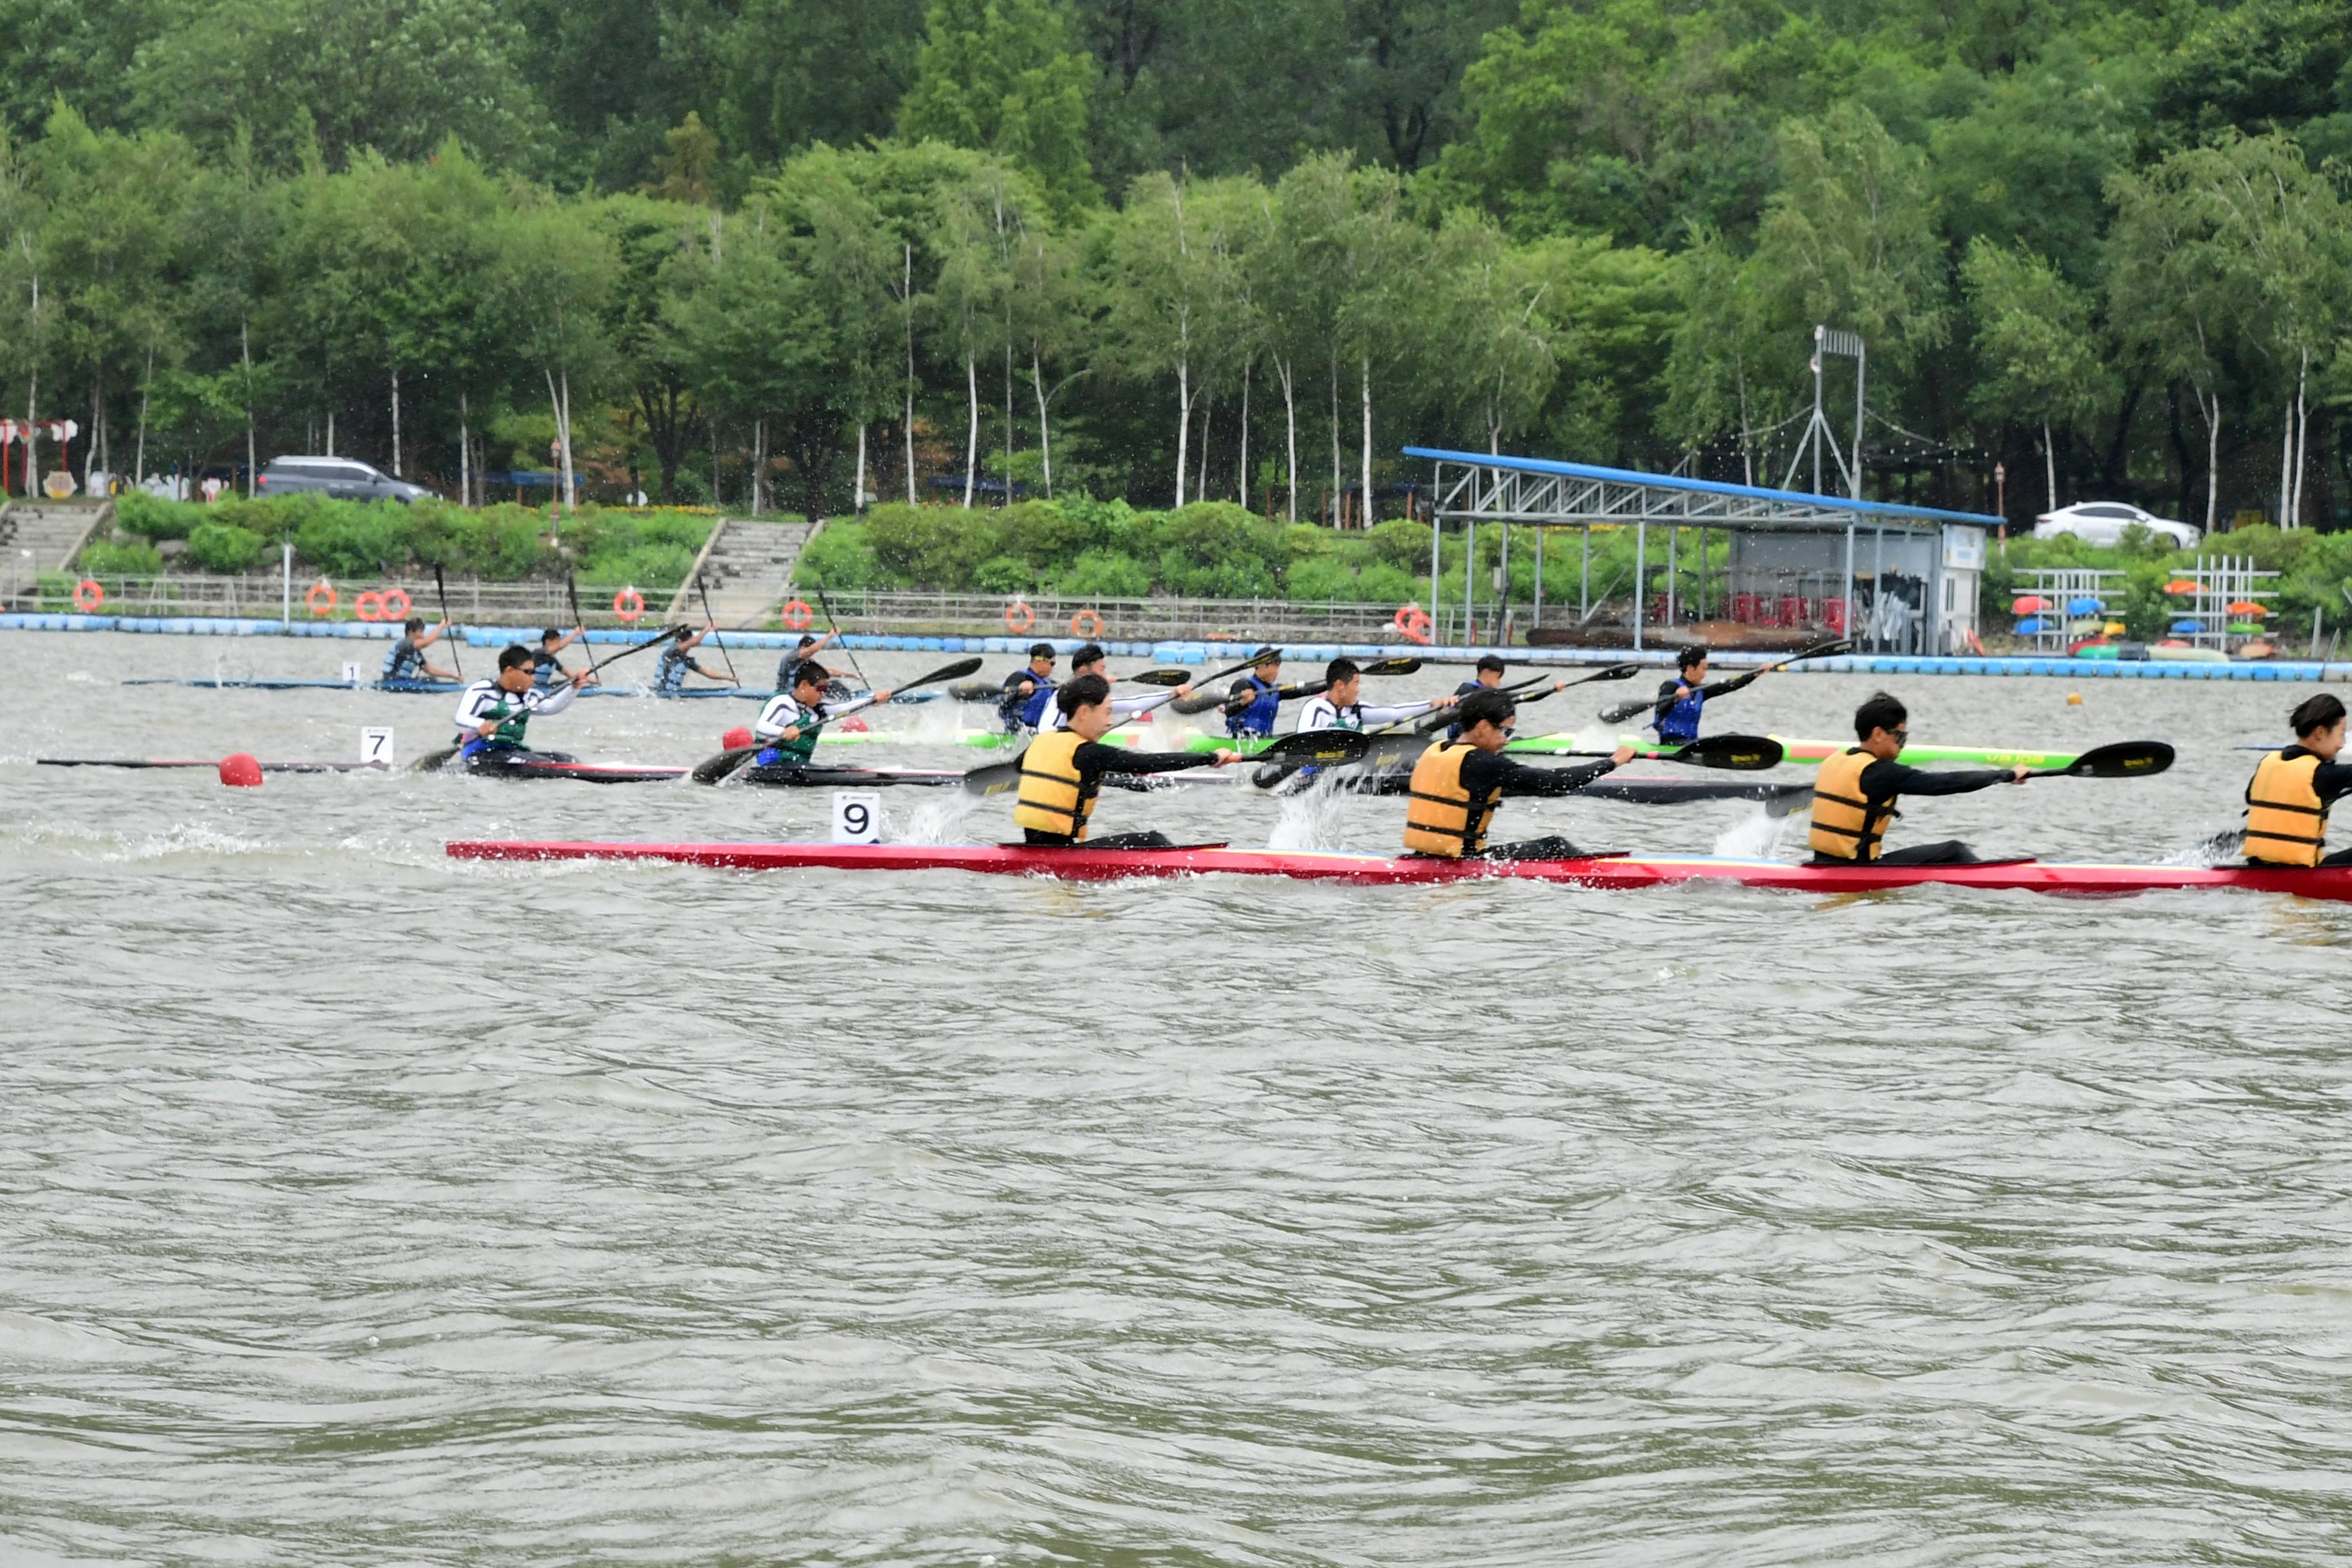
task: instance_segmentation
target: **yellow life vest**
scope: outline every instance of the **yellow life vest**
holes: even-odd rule
[[[1810,846],[1817,855],[1842,859],[1869,861],[1879,858],[1884,832],[1895,813],[1892,798],[1874,803],[1865,797],[1860,783],[1862,773],[1878,759],[1857,746],[1830,756],[1822,763],[1815,784],[1811,811]]]
[[[1016,826],[1083,841],[1096,797],[1094,792],[1085,789],[1073,754],[1085,739],[1074,731],[1063,730],[1045,733],[1034,739],[1019,758],[1020,781],[1014,813]]]
[[[1475,797],[1462,781],[1463,766],[1478,750],[1468,742],[1440,741],[1428,748],[1415,764],[1408,783],[1408,805],[1403,843],[1407,849],[1432,856],[1461,858],[1484,848],[1486,833],[1500,797],[1498,791]]]
[[[2311,753],[2290,760],[2276,751],[2260,760],[2246,791],[2245,853],[2248,858],[2273,864],[2307,867],[2317,866],[2324,857],[2328,812],[2315,788],[2315,773],[2322,759]]]

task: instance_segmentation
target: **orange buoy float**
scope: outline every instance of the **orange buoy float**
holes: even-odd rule
[[[93,579],[86,578],[79,582],[72,595],[72,602],[78,611],[86,614],[94,612],[104,603],[105,594],[102,585]]]
[[[222,784],[232,787],[259,787],[263,782],[262,771],[257,760],[248,753],[233,753],[222,759],[218,765],[218,775]]]
[[[1034,611],[1024,601],[1016,600],[1003,611],[1003,621],[1008,630],[1017,635],[1025,635],[1034,626]]]
[[[323,618],[332,615],[339,604],[339,593],[328,581],[321,579],[309,589],[305,595],[305,604],[310,615],[316,618]]]
[[[625,624],[634,625],[645,613],[646,602],[642,595],[633,586],[626,586],[613,596],[612,607],[615,616]]]
[[[383,595],[377,591],[362,591],[354,600],[354,613],[357,618],[365,622],[376,622],[383,619]]]
[[[722,750],[729,751],[738,750],[752,746],[755,742],[754,731],[748,726],[736,726],[726,731],[722,736]]]
[[[814,609],[804,601],[796,597],[785,603],[782,609],[779,620],[784,628],[797,632],[807,629],[813,622]]]
[[[1085,608],[1073,615],[1068,624],[1071,636],[1091,639],[1100,637],[1103,633],[1105,623],[1099,613],[1090,608]]]

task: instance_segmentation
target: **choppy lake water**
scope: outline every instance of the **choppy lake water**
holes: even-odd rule
[[[450,863],[450,837],[805,837],[824,831],[822,793],[505,784],[434,776],[283,776],[232,792],[208,775],[34,768],[34,755],[352,756],[362,724],[394,724],[404,758],[443,742],[450,698],[120,687],[130,674],[335,674],[344,649],[306,643],[8,633],[0,653],[0,1556],[12,1563],[2325,1563],[2352,1559],[2352,1079],[2341,1026],[2352,909],[2226,893],[2085,901],[1938,889],[1839,900],[1703,887],[1638,895],[1517,884],[1369,889],[1238,879],[1076,888],[1008,879]],[[2157,735],[2183,747],[2171,774],[2132,784],[2059,781],[1914,806],[1900,833],[2055,857],[2161,858],[2233,821],[2251,754],[2309,687],[2084,682],[1925,679],[1900,684],[1921,740],[2060,746]],[[1757,809],[1515,802],[1501,829],[1649,849],[1796,849]],[[540,742],[600,760],[695,762],[751,704],[593,701],[540,724]],[[1102,823],[1266,843],[1278,808],[1246,786],[1108,799]],[[1873,680],[1784,675],[1720,704],[1709,726],[1831,736]],[[1002,837],[1006,809],[891,792],[892,831]],[[1283,831],[1388,847],[1399,803],[1358,800]],[[964,767],[982,754],[931,743],[861,750],[859,759]],[[860,656],[884,679],[939,660]]]

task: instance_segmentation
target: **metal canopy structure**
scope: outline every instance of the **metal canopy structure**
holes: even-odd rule
[[[2003,521],[1993,516],[1643,472],[1557,460],[1410,447],[1403,455],[1433,462],[1432,563],[1434,584],[1442,529],[1450,521],[1462,523],[1472,541],[1481,521],[1537,528],[1538,558],[1537,615],[1541,614],[1541,554],[1544,531],[1570,527],[1584,531],[1589,562],[1591,529],[1632,526],[1637,534],[1633,647],[1644,647],[1648,529],[1668,529],[1666,614],[1673,618],[1675,540],[1682,528],[1702,530],[1700,595],[1705,599],[1705,531],[1722,530],[1738,544],[1745,536],[1786,536],[1843,542],[1842,592],[1829,602],[1843,618],[1856,580],[1857,543],[1866,552],[1874,584],[1883,575],[1891,542],[1899,561],[1919,562],[1928,605],[1940,604],[1947,616],[1956,607],[1943,568],[1955,551],[1947,531],[1995,529]],[[1465,570],[1465,626],[1475,624],[1475,574]],[[1979,531],[1962,542],[1961,557],[1980,560]],[[1973,583],[1969,584],[1969,621],[1973,621]]]

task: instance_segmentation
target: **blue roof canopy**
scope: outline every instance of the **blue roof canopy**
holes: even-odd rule
[[[1488,471],[1490,483],[1438,482],[1438,516],[1568,525],[1649,521],[1662,524],[1814,530],[1865,525],[2000,527],[2006,520],[1996,516],[1735,484],[1540,458],[1409,447],[1402,450],[1408,457]]]

